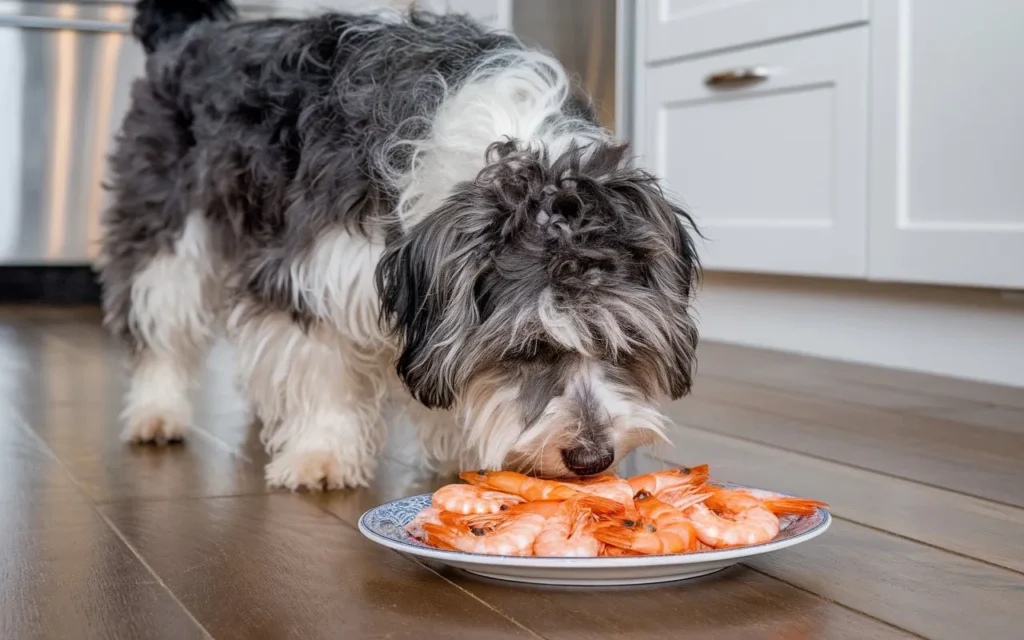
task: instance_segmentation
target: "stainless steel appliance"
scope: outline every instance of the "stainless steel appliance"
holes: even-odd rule
[[[130,83],[143,71],[144,53],[129,35],[134,3],[88,0],[72,2],[0,0],[0,265],[86,265],[96,256],[101,212],[108,198],[101,185],[106,175],[106,156],[129,102]],[[244,13],[258,15],[267,11],[243,1]]]
[[[623,0],[511,0],[511,30],[525,42],[539,46],[555,55],[593,97],[599,118],[603,125],[624,135],[625,112],[627,105],[625,90],[627,84],[621,76],[625,68],[623,56],[629,49],[623,41],[628,32],[624,27],[623,20],[632,13],[625,10],[627,3]]]
[[[0,264],[66,264],[87,263],[94,257],[105,194],[101,188],[110,141],[127,105],[130,81],[142,71],[143,53],[127,35],[132,7],[126,3],[86,4],[62,2],[15,2],[0,0],[0,171]]]

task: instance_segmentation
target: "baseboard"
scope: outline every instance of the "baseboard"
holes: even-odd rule
[[[55,305],[68,305],[99,304],[101,288],[90,265],[33,265],[31,266],[0,266],[0,303],[33,303]]]
[[[981,381],[1024,387],[1024,303],[1019,296],[1007,295],[997,291],[795,278],[709,273],[697,302],[702,337],[719,341]]]

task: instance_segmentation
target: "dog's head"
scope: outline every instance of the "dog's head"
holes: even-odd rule
[[[474,181],[461,184],[444,204],[387,249],[377,274],[384,318],[399,335],[402,349],[397,362],[397,372],[417,400],[430,407],[454,407],[466,425],[468,444],[477,450],[482,466],[514,468],[548,476],[587,475],[604,471],[637,446],[663,437],[658,397],[679,398],[690,390],[697,334],[689,309],[699,267],[691,237],[692,219],[665,199],[654,177],[626,164],[626,146],[601,145],[573,147],[555,159],[508,141],[491,146],[488,165]]]

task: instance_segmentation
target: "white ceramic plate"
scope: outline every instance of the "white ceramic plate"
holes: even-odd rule
[[[831,518],[827,510],[819,509],[812,516],[783,518],[781,533],[771,542],[742,548],[671,555],[623,557],[567,558],[495,556],[442,550],[430,547],[410,536],[404,528],[430,501],[431,493],[390,502],[366,511],[359,520],[359,529],[370,540],[403,553],[440,562],[485,577],[518,582],[554,585],[595,586],[633,585],[674,581],[697,577],[721,570],[746,558],[780,550],[817,537],[829,527]],[[758,495],[780,495],[765,491],[751,490]]]

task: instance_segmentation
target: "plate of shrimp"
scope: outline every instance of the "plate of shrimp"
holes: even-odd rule
[[[829,527],[831,519],[825,503],[712,480],[707,465],[663,470],[625,479],[611,474],[572,480],[547,480],[507,471],[466,471],[459,476],[466,483],[446,485],[433,493],[399,499],[366,511],[359,520],[359,530],[370,540],[410,555],[436,561],[482,576],[509,581],[556,585],[605,586],[658,583],[697,577],[718,571],[752,556],[773,552],[817,537]]]

